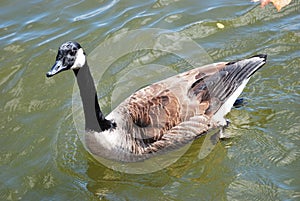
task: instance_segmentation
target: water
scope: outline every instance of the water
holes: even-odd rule
[[[300,200],[299,157],[300,136],[299,98],[300,32],[300,2],[295,0],[279,13],[271,5],[263,9],[248,0],[223,1],[219,0],[210,2],[161,0],[155,1],[35,1],[11,1],[3,0],[0,4],[1,15],[0,24],[1,65],[0,70],[1,113],[0,130],[0,200],[192,200]],[[264,52],[269,55],[267,65],[255,75],[242,95],[247,103],[244,107],[232,110],[228,117],[232,122],[227,130],[234,138],[218,143],[208,156],[200,160],[197,156],[204,139],[199,139],[194,142],[185,155],[172,165],[160,171],[148,174],[128,174],[111,170],[95,160],[86,152],[78,136],[72,114],[72,96],[74,81],[72,73],[63,73],[52,79],[46,79],[45,74],[53,63],[58,46],[63,42],[69,40],[78,40],[89,54],[103,41],[125,31],[151,28],[167,29],[191,38],[205,50],[213,61],[222,61],[238,59]],[[133,58],[147,53],[140,52],[122,57],[104,72],[108,75],[99,83],[104,83],[99,89],[100,102],[106,114],[111,110],[111,100],[114,95],[120,99],[126,94],[130,95],[132,89],[129,84],[127,92],[119,96],[113,92],[113,86],[121,86],[123,75],[135,69]],[[143,86],[152,79],[156,81],[161,77],[191,68],[175,56],[159,54],[159,58],[155,58],[156,63],[169,67],[162,73],[147,71],[147,81],[137,75],[133,85]],[[221,23],[226,27],[222,29],[217,27],[216,23]],[[135,44],[137,39],[133,37],[128,43]]]

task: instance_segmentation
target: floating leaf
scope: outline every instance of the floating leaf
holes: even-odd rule
[[[263,7],[270,3],[271,1],[273,4],[277,9],[279,12],[284,6],[288,6],[286,5],[290,4],[291,0],[253,0],[251,1],[256,2],[260,1],[261,2],[261,6]]]
[[[226,27],[221,23],[218,23],[216,24],[218,28],[222,29]]]

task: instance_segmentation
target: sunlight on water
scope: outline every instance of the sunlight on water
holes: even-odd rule
[[[0,79],[1,105],[0,133],[0,200],[196,200],[299,200],[300,194],[299,166],[300,126],[299,108],[300,94],[299,72],[300,58],[300,26],[299,21],[300,1],[296,0],[279,12],[271,5],[262,8],[249,0],[219,1],[208,2],[175,0],[139,1],[42,1],[11,1],[5,0],[0,3],[1,18],[0,23],[1,56]],[[233,138],[219,142],[205,154],[199,152],[206,143],[204,137],[194,141],[185,154],[174,163],[156,172],[136,175],[113,171],[97,161],[87,153],[80,139],[72,111],[72,91],[77,87],[73,74],[65,72],[49,80],[44,76],[54,62],[57,49],[63,41],[78,40],[89,56],[103,42],[125,33],[136,30],[149,30],[150,28],[171,31],[175,39],[188,38],[197,44],[201,50],[175,40],[169,44],[156,43],[160,48],[146,48],[141,51],[121,52],[115,45],[102,49],[104,57],[95,60],[92,65],[95,73],[100,72],[103,80],[97,80],[100,103],[106,115],[120,102],[138,88],[198,65],[220,61],[236,60],[260,53],[268,53],[268,63],[251,79],[242,96],[245,100],[245,106],[233,110],[228,116],[231,122],[227,131]],[[138,47],[146,36],[142,31],[140,35],[131,35],[126,42],[121,44],[123,49]],[[212,59],[210,61],[198,56],[200,51]],[[171,53],[173,47],[182,48],[182,52]],[[78,99],[78,106],[82,105]]]

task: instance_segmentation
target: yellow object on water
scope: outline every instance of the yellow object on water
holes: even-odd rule
[[[226,27],[221,23],[218,23],[216,24],[218,28],[222,29]]]

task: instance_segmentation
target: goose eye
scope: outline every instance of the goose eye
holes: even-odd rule
[[[69,53],[71,56],[75,56],[76,52],[74,51],[70,51]]]

